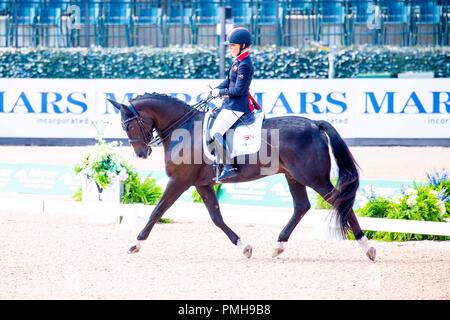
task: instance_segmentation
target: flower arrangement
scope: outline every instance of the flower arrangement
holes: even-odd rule
[[[148,205],[153,205],[157,203],[163,194],[162,188],[156,183],[156,179],[149,176],[142,180],[139,175],[114,149],[118,146],[117,142],[106,143],[102,138],[98,138],[95,146],[89,153],[85,155],[80,163],[75,165],[74,170],[75,174],[83,174],[86,178],[91,179],[96,183],[99,192],[101,192],[115,179],[123,183],[122,191],[120,201],[125,204],[138,203],[142,203]],[[81,188],[74,193],[74,200],[81,201],[82,197]]]
[[[428,183],[429,187],[435,191],[439,199],[445,206],[446,214],[450,216],[450,183],[449,174],[447,170],[443,169],[441,173],[436,171],[431,173],[427,173]]]
[[[403,188],[395,195],[391,197],[383,197],[379,195],[374,187],[365,188],[366,202],[360,209],[355,210],[360,216],[399,219],[444,222],[450,217],[448,209],[450,202],[450,183],[448,176],[445,172],[441,175],[435,173],[428,174],[429,182],[421,185],[414,183],[412,187]],[[449,237],[438,237],[430,235],[411,234],[387,232],[378,232],[368,231],[366,234],[368,238],[390,241],[424,240],[428,239],[433,240],[438,239],[440,240],[449,239]]]
[[[117,142],[106,143],[103,139],[100,138],[92,150],[87,154],[86,154],[81,162],[75,166],[74,170],[76,174],[82,173],[86,178],[94,180],[100,192],[103,190],[109,185],[113,179],[118,179],[119,181],[123,181],[127,180],[132,170],[123,158],[115,152],[114,148],[118,146]]]

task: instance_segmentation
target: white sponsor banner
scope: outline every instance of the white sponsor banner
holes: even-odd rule
[[[323,79],[318,80],[308,79],[284,80],[252,80],[251,93],[262,106],[264,111],[269,117],[288,115],[301,116],[317,120],[326,120],[333,124],[344,138],[450,138],[450,79]],[[154,92],[170,94],[190,104],[194,104],[209,93],[209,85],[216,86],[221,80],[181,80],[177,79],[153,80],[87,80],[65,79],[0,79],[0,137],[43,138],[92,138],[97,135],[92,121],[109,122],[103,135],[108,138],[127,138],[120,125],[120,117],[106,98],[126,104],[130,99],[146,92]],[[212,103],[220,106],[221,100],[217,99]]]

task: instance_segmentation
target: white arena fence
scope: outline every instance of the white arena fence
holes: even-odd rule
[[[92,218],[93,215],[111,214],[116,215],[115,223],[119,224],[120,219],[125,224],[124,228],[140,229],[146,222],[154,206],[119,204],[85,204],[78,202],[55,199],[46,199],[39,197],[28,198],[25,200],[14,197],[0,196],[2,206],[0,212],[22,212],[40,214],[82,214],[88,223],[97,224],[98,220]],[[450,222],[439,222],[404,220],[378,218],[358,217],[362,230],[424,234],[440,236],[450,236]],[[271,207],[259,207],[239,205],[222,204],[221,209],[225,220],[230,223],[252,223],[271,224],[283,226],[288,220],[292,213],[292,209]],[[302,220],[298,226],[312,228],[314,237],[327,238],[332,238],[336,236],[335,227],[330,221],[330,213],[325,210],[315,210],[311,209]],[[168,217],[177,220],[202,221],[210,221],[206,208],[203,204],[189,203],[178,201],[168,210],[164,217]],[[112,219],[108,218],[108,224]]]

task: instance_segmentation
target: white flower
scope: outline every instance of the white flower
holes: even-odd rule
[[[417,203],[417,195],[411,195],[411,197],[410,195],[406,201],[406,204],[410,207],[412,207],[416,205]]]
[[[443,216],[446,212],[446,210],[445,203],[441,201],[439,201],[439,203],[440,215]]]
[[[418,193],[416,189],[410,188],[409,188],[405,190],[405,194],[409,196],[413,195],[417,195],[417,193]]]
[[[393,203],[398,205],[399,204],[400,204],[403,197],[401,194],[397,194],[396,196],[392,198]]]
[[[120,181],[126,181],[124,180],[128,179],[128,172],[127,174],[126,170],[122,170],[120,171],[118,176]]]
[[[79,165],[83,174],[88,178],[93,178],[94,173],[98,173],[102,175],[106,173],[109,182],[118,178],[122,181],[128,179],[128,175],[126,168],[128,165],[125,159],[121,155],[117,154],[115,149],[118,145],[117,141],[107,143],[103,140],[100,140],[85,156],[81,165]],[[99,172],[95,172],[93,171],[95,166]]]
[[[430,190],[431,193],[437,197],[438,197],[438,192],[435,190]]]
[[[112,172],[108,171],[107,174],[110,179],[113,179],[117,177],[117,176],[116,172]]]

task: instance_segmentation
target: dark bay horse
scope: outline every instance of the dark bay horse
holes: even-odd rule
[[[285,251],[285,245],[294,229],[311,206],[307,196],[306,185],[316,191],[333,206],[333,212],[340,231],[345,237],[350,229],[365,253],[374,262],[376,254],[374,247],[369,247],[367,239],[360,227],[355,214],[352,209],[359,184],[359,177],[357,165],[348,147],[333,126],[325,121],[314,121],[303,117],[291,116],[264,119],[263,128],[268,134],[263,142],[256,161],[250,162],[248,158],[242,163],[237,163],[237,176],[224,181],[224,183],[234,183],[258,179],[270,174],[284,174],[293,198],[293,215],[279,235],[277,243],[273,250],[273,258]],[[109,100],[121,113],[122,125],[137,156],[144,159],[151,153],[151,143],[156,132],[164,148],[165,156],[165,167],[169,180],[163,195],[151,214],[149,221],[137,237],[136,243],[131,246],[128,253],[136,253],[140,250],[143,240],[147,239],[153,227],[171,205],[191,186],[195,186],[206,206],[212,220],[244,254],[249,259],[252,254],[252,246],[243,244],[239,237],[224,221],[221,214],[217,197],[213,189],[215,172],[212,165],[203,159],[199,162],[194,159],[196,154],[203,154],[202,133],[195,132],[203,121],[206,113],[193,108],[182,101],[167,95],[155,93],[150,94],[146,93],[131,100],[129,106]],[[330,145],[338,167],[338,181],[335,188],[330,181],[331,160],[329,149]],[[267,170],[271,165],[261,159],[269,157],[276,165],[275,169]],[[178,138],[177,132],[189,133],[192,138]],[[183,149],[183,159],[188,161],[180,161],[178,156]],[[269,152],[261,153],[269,148]]]

